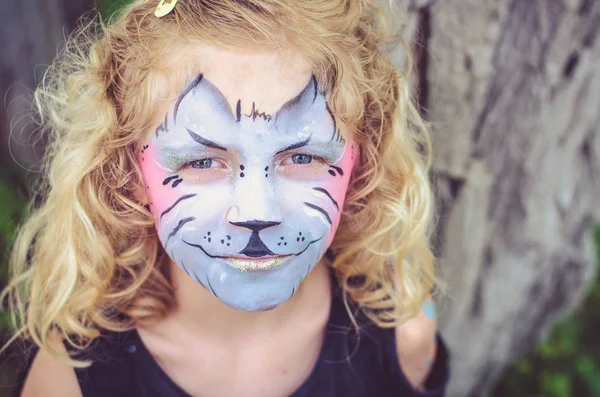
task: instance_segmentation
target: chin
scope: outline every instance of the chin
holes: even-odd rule
[[[258,293],[248,294],[241,293],[239,294],[222,294],[224,295],[214,294],[218,299],[226,305],[234,309],[250,312],[259,312],[272,310],[287,302],[293,295],[293,289],[285,293],[265,294]]]

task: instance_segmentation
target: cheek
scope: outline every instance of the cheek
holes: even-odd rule
[[[337,177],[327,177],[323,185],[331,194],[339,204],[340,212],[336,213],[332,220],[332,226],[330,235],[328,237],[327,246],[329,246],[333,240],[338,227],[341,215],[349,185],[350,178],[355,165],[355,159],[358,158],[358,144],[351,142],[349,142],[342,158],[335,166],[343,170],[343,175],[341,176],[336,172]]]
[[[173,174],[164,169],[158,164],[156,160],[158,153],[156,146],[150,143],[142,152],[139,158],[139,163],[145,183],[146,193],[148,196],[150,209],[155,218],[157,225],[160,219],[160,215],[173,204],[182,193],[178,187],[180,179],[177,174]]]

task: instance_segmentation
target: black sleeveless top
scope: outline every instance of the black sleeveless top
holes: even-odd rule
[[[383,330],[359,314],[357,319],[360,325],[360,333],[356,333],[344,306],[339,288],[335,282],[332,292],[333,296],[330,315],[320,356],[310,375],[292,397],[442,397],[449,377],[449,355],[445,344],[438,333],[437,338],[438,345],[437,354],[425,385],[427,391],[419,392],[410,385],[400,367],[396,351],[394,328]],[[84,397],[189,397],[189,395],[170,379],[147,350],[135,330],[124,333],[109,333],[97,339],[88,353],[74,355],[80,358],[92,359],[93,363],[90,367],[75,370]]]

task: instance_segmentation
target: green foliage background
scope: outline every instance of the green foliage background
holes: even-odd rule
[[[596,397],[600,396],[600,308],[600,271],[598,276],[592,284],[585,300],[578,310],[569,317],[555,325],[547,340],[540,342],[534,351],[516,361],[496,390],[495,397]],[[597,264],[600,264],[600,227],[596,227],[593,235],[596,247]]]
[[[546,340],[539,343],[533,352],[517,360],[500,383],[494,393],[494,397],[600,397],[600,314],[600,275],[592,284],[587,297],[581,307],[572,315],[555,326]],[[5,285],[8,275],[7,253],[19,222],[27,215],[25,194],[19,187],[24,185],[25,176],[13,167],[3,167],[0,171],[0,253],[0,288]],[[112,15],[130,0],[98,0],[98,7],[105,18]],[[15,376],[11,366],[5,364],[0,369],[0,395],[8,395],[4,386],[14,383]],[[9,317],[6,312],[0,310],[0,332],[5,335],[0,340],[5,340],[10,331]],[[597,263],[600,263],[600,226],[595,229],[593,234],[597,249]]]

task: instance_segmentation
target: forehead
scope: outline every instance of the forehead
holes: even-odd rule
[[[176,60],[170,69],[175,68],[179,77],[177,87],[166,87],[170,93],[169,100],[164,103],[163,111],[168,111],[173,107],[177,98],[183,89],[200,73],[218,89],[233,110],[239,100],[242,105],[242,111],[249,112],[253,105],[265,112],[273,113],[285,103],[297,95],[305,86],[312,73],[312,66],[308,58],[298,51],[291,49],[282,49],[277,51],[241,50],[234,50],[218,48],[207,44],[190,44],[178,48]]]

